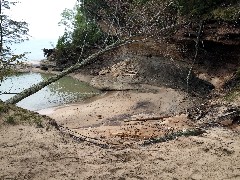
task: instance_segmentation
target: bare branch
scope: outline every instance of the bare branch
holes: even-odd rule
[[[196,42],[195,49],[195,53],[193,61],[188,73],[187,78],[187,92],[189,92],[189,81],[192,71],[192,70],[197,59],[199,48],[200,37],[202,32],[203,26],[203,21],[200,21],[199,26],[199,28]]]

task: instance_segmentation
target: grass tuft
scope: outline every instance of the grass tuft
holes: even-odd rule
[[[6,116],[5,122],[8,124],[14,125],[17,124],[14,117],[12,116],[8,116],[7,118]]]

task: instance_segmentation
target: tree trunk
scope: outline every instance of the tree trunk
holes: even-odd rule
[[[37,92],[46,86],[54,82],[71,73],[83,66],[87,64],[92,63],[94,59],[101,55],[118,47],[135,42],[137,42],[134,40],[124,40],[111,44],[113,45],[108,46],[104,49],[99,51],[98,52],[93,54],[87,58],[80,62],[63,71],[63,72],[57,75],[53,76],[46,80],[37,84],[36,84],[29,88],[24,90],[20,93],[7,100],[6,103],[12,104],[16,104],[17,103],[23,99]]]
[[[3,38],[2,23],[2,0],[0,0],[0,55],[2,55],[3,45],[3,39],[1,38]]]

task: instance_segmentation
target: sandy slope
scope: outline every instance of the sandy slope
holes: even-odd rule
[[[67,137],[65,137],[53,129],[37,128],[30,126],[15,125],[17,126],[7,126],[1,127],[0,135],[1,139],[0,144],[0,179],[240,179],[240,138],[239,133],[235,133],[227,129],[217,128],[212,129],[206,133],[199,137],[181,137],[176,140],[144,147],[139,146],[134,148],[112,149],[103,149],[99,147],[85,142],[79,143]]]
[[[0,121],[0,179],[120,179],[221,179],[240,179],[240,134],[236,127],[233,131],[227,128],[216,127],[207,129],[205,133],[199,136],[181,137],[171,141],[144,146],[140,145],[147,139],[151,137],[160,137],[168,133],[191,128],[194,128],[199,125],[188,119],[186,115],[184,114],[187,108],[198,104],[195,101],[184,94],[168,88],[160,88],[152,87],[151,90],[116,92],[112,92],[102,96],[77,104],[58,108],[53,111],[45,111],[60,124],[71,129],[77,135],[84,135],[100,140],[105,143],[110,145],[110,148],[103,148],[86,141],[78,141],[66,134],[53,128],[53,126],[45,125],[41,128],[37,128],[32,125],[9,125]],[[150,118],[149,120],[143,121],[138,121],[144,118]],[[151,117],[159,117],[159,119],[151,119]],[[4,119],[3,115],[0,120]]]

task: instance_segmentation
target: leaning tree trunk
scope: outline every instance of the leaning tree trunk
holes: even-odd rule
[[[54,82],[71,73],[83,66],[89,63],[90,63],[96,58],[101,55],[118,47],[131,43],[136,42],[135,40],[121,40],[123,41],[119,41],[111,45],[106,47],[106,48],[95,53],[90,56],[89,57],[65,70],[61,73],[57,75],[53,76],[46,80],[37,84],[36,84],[29,88],[14,96],[5,102],[11,104],[15,104],[22,100],[23,99],[37,92],[46,86]]]
[[[3,32],[2,23],[3,19],[2,14],[2,0],[0,0],[0,55],[2,55],[3,47]]]

